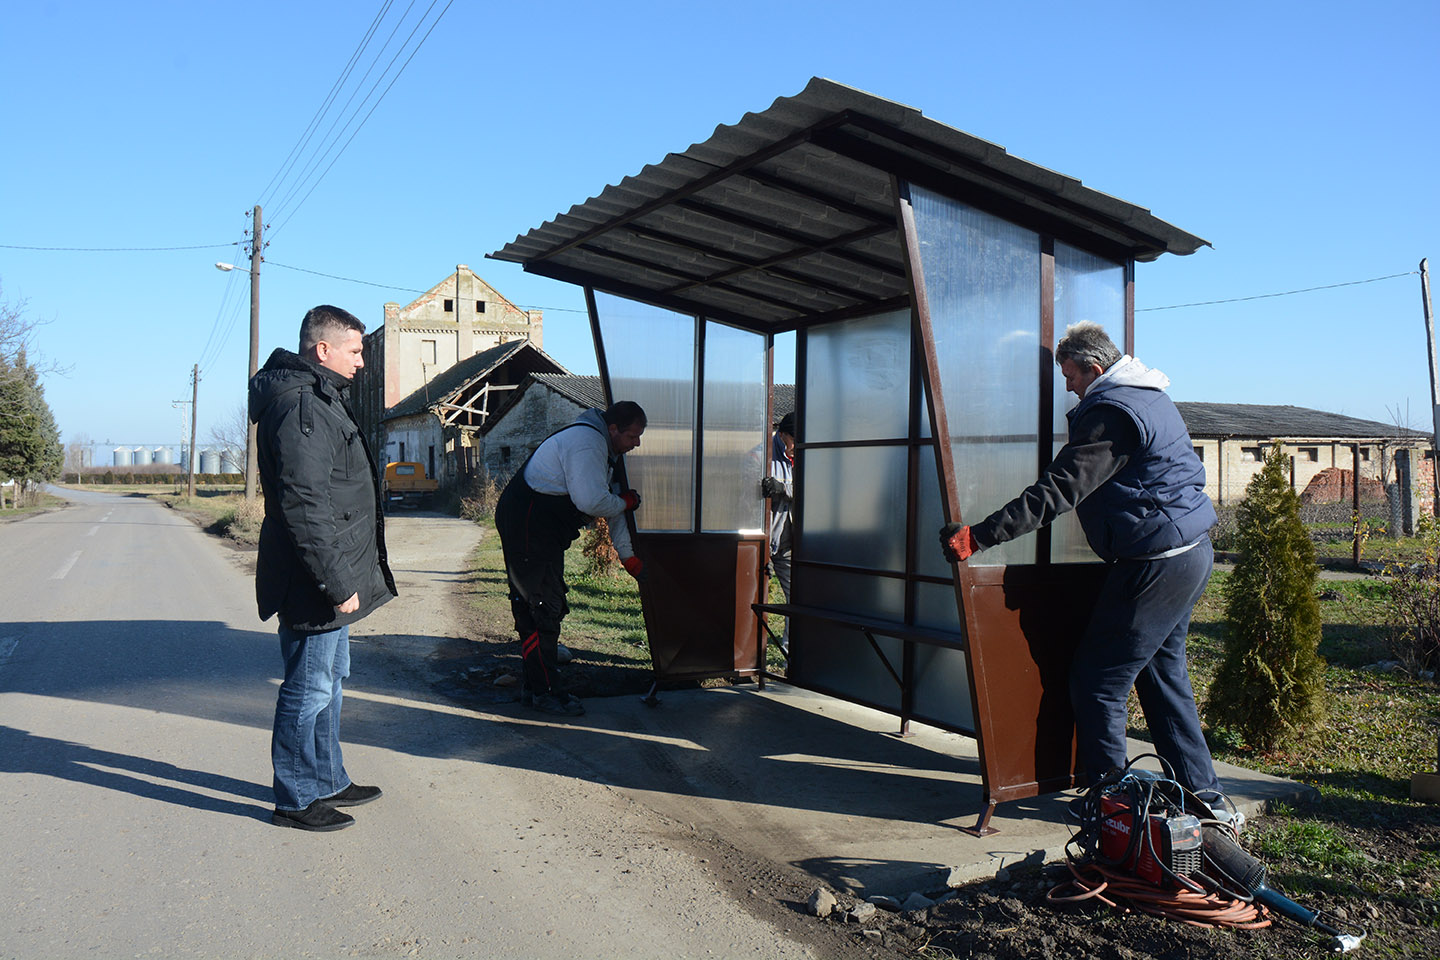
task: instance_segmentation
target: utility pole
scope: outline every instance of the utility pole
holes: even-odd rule
[[[186,449],[185,438],[185,433],[187,418],[185,410],[193,401],[187,400],[177,400],[172,402],[172,407],[181,411],[181,441],[177,448],[177,457]],[[177,458],[176,465],[180,465]]]
[[[257,204],[253,211],[253,223],[250,278],[251,288],[250,319],[250,341],[247,386],[258,370],[259,342],[259,293],[260,269],[263,258],[263,247],[261,206]],[[247,502],[254,501],[258,485],[258,458],[256,432],[256,425],[247,418],[245,485],[244,495]]]
[[[196,495],[195,475],[196,441],[196,427],[198,404],[198,387],[199,379],[197,362],[192,369],[192,389],[190,442],[188,464],[187,497],[193,499]]]
[[[1428,275],[1428,257],[1420,261],[1419,268],[1421,279],[1423,314],[1425,323],[1430,377],[1432,410],[1432,428],[1435,432],[1432,438],[1432,496],[1432,513],[1440,517],[1440,372],[1437,368],[1437,358],[1433,314]]]

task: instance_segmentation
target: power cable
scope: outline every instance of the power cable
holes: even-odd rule
[[[112,247],[102,248],[80,247],[47,247],[4,244],[0,244],[0,248],[7,249],[38,251],[83,252],[153,252],[210,249],[238,246],[236,242],[232,243],[160,247]]]
[[[318,271],[286,264],[267,259],[264,261],[267,265],[306,273],[336,280],[404,292],[422,294],[430,291],[425,290],[385,284],[325,273]],[[523,309],[537,309],[552,312],[563,312],[586,313],[589,311],[576,308],[547,307],[538,305],[515,304],[516,307]]]
[[[293,167],[293,163],[304,151],[323,117],[348,79],[356,63],[363,54],[394,0],[384,0],[378,12],[325,99],[280,168],[261,193],[261,198],[257,203],[263,207],[270,201],[269,191],[280,183]]]
[[[416,0],[411,0],[348,97],[344,106],[340,108],[298,177],[290,185],[283,196],[278,202],[272,215],[278,217],[288,203],[303,186],[318,165],[333,148],[383,78],[398,55],[404,50],[403,43],[354,112],[349,112],[356,96],[379,62],[414,7]],[[344,123],[340,128],[340,133],[331,138],[343,118]]]
[[[1231,303],[1286,296],[1317,291],[1364,284],[1403,277],[1417,275],[1419,271],[1408,271],[1406,272],[1362,280],[1345,282],[1281,292],[1235,298],[1143,308],[1137,308],[1135,312],[1143,312],[1176,309],[1190,307]]]
[[[273,228],[272,232],[278,232],[299,209],[340,158],[377,108],[427,40],[430,35],[451,6],[455,0],[447,0],[446,5],[431,24],[379,97],[327,167],[315,180],[306,193],[295,206],[293,210],[288,212],[283,220]],[[425,18],[439,0],[432,0],[432,3],[405,41],[407,45],[423,23]],[[403,44],[401,49],[386,67],[386,72],[404,49]],[[377,88],[380,81],[376,81]],[[379,78],[383,80],[384,74]],[[376,89],[372,87],[371,93]]]

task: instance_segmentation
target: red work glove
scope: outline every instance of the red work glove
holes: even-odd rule
[[[622,559],[621,563],[625,570],[638,582],[643,582],[646,576],[643,562],[637,557],[632,556]]]
[[[948,523],[940,530],[939,537],[943,553],[948,561],[952,563],[964,561],[980,548],[974,539],[969,526],[957,523]]]
[[[621,496],[625,503],[625,510],[632,512],[640,506],[641,502],[641,498],[637,491],[630,489],[623,492]]]

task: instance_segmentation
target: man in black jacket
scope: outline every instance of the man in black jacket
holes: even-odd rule
[[[335,807],[360,805],[381,796],[380,788],[353,783],[344,769],[339,737],[343,679],[349,675],[349,627],[397,594],[387,562],[373,459],[348,404],[348,384],[362,364],[364,324],[345,310],[326,305],[309,310],[300,326],[300,354],[277,348],[249,384],[249,417],[257,426],[258,460],[265,505],[256,576],[257,601],[262,621],[277,613],[284,674],[277,702],[271,745],[276,803],[272,823],[307,830],[338,830],[355,821]]]

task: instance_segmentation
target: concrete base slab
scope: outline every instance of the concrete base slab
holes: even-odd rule
[[[840,891],[860,897],[944,889],[946,878],[964,881],[992,878],[999,869],[1061,860],[1070,834],[1062,814],[1074,792],[1000,804],[992,818],[993,835],[975,838],[960,828],[974,826],[983,804],[975,740],[917,723],[901,738],[898,717],[772,681],[763,691],[749,685],[661,693],[659,706],[645,706],[638,697],[590,699],[584,717],[556,722],[554,745],[569,752],[595,779],[611,784],[671,819],[708,829],[750,855],[795,865]],[[1221,763],[1218,772],[1237,807],[1250,818],[1263,813],[1270,800],[1304,801],[1316,793],[1311,787]],[[1150,744],[1131,740],[1131,757],[1150,752]]]

